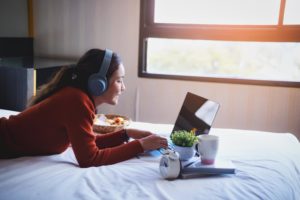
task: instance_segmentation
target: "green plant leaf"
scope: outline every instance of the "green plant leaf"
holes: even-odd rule
[[[173,143],[174,144],[178,146],[187,147],[192,147],[198,140],[197,136],[191,131],[182,130],[178,130],[173,132],[170,137]]]

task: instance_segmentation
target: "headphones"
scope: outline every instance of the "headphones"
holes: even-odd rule
[[[102,63],[98,72],[93,74],[89,76],[88,81],[88,90],[91,95],[95,96],[99,96],[105,92],[108,86],[106,75],[110,65],[112,58],[113,53],[111,50],[107,49],[105,49],[105,52],[104,57]]]

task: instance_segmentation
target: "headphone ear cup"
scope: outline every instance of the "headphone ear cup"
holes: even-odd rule
[[[88,89],[90,94],[94,96],[99,96],[104,93],[108,86],[107,85],[107,80],[106,75],[110,65],[112,59],[113,53],[111,50],[107,49],[106,48],[104,55],[103,60],[101,64],[100,68],[98,72],[89,76],[88,81]]]
[[[102,77],[102,76],[98,74],[94,74],[90,76],[88,80],[88,89],[91,95],[95,96],[99,96],[104,93],[104,92],[107,88],[107,81],[106,77]]]

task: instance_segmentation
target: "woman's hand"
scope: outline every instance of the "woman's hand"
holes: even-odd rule
[[[146,137],[139,139],[139,141],[141,144],[144,150],[144,151],[149,150],[153,150],[157,149],[162,148],[166,149],[168,146],[168,142],[166,138],[162,137],[153,134]]]
[[[154,134],[148,131],[144,131],[135,129],[126,129],[126,130],[128,137],[135,139],[139,139],[149,136]]]

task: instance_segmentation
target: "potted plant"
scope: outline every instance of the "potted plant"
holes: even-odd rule
[[[180,160],[188,160],[194,156],[195,154],[195,150],[194,145],[198,140],[197,136],[195,135],[193,131],[179,130],[173,132],[170,137],[172,142],[174,146],[174,150],[178,152],[180,156]]]

